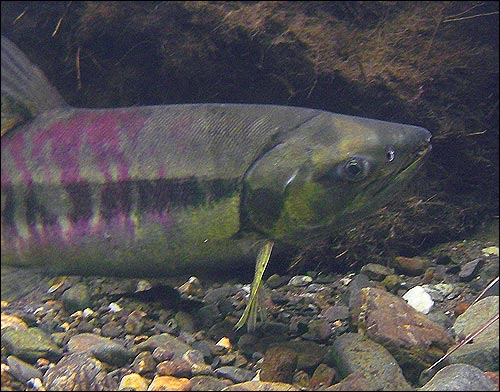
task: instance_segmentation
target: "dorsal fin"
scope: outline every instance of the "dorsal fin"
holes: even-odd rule
[[[30,61],[10,40],[2,36],[1,39],[1,134],[3,135],[10,130],[30,120],[45,111],[68,105],[53,86],[49,82],[41,70]]]

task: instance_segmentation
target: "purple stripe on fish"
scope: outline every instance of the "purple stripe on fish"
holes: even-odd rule
[[[32,180],[32,176],[30,172],[26,163],[25,158],[29,160],[29,157],[25,157],[24,153],[26,144],[24,139],[26,135],[19,134],[17,138],[12,138],[10,145],[10,153],[14,161],[18,171],[22,174],[23,180],[25,184],[31,184]],[[2,169],[2,186],[10,184],[11,180],[6,173],[5,174]],[[5,143],[4,139],[2,139],[2,143]]]
[[[123,181],[129,179],[129,161],[121,146],[120,137],[126,137],[129,142],[133,141],[143,127],[146,118],[145,114],[124,110],[100,111],[82,111],[76,110],[70,116],[58,117],[52,121],[40,132],[34,132],[31,141],[33,146],[30,157],[23,155],[24,159],[42,162],[49,162],[61,171],[59,180],[64,184],[74,183],[82,180],[79,161],[90,158],[81,154],[91,154],[91,158],[106,181]],[[112,167],[117,167],[117,178],[113,178]],[[20,166],[20,162],[15,162]]]

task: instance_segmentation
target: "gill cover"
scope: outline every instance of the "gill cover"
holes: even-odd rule
[[[316,119],[312,119],[306,126],[302,126],[299,132],[286,135],[270,149],[254,162],[245,175],[243,190],[243,211],[245,219],[252,229],[260,232],[273,239],[293,239],[312,228],[329,224],[334,216],[332,199],[327,189],[321,184],[315,180],[317,173],[317,165],[313,162],[315,154],[314,130]]]

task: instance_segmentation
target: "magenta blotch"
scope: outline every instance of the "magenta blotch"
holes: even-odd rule
[[[121,109],[101,111],[102,110],[75,110],[64,118],[58,117],[47,125],[41,132],[33,132],[33,148],[30,159],[45,163],[61,171],[60,181],[65,184],[82,181],[79,162],[86,159],[93,159],[106,181],[120,181],[129,179],[129,163],[120,143],[120,137],[135,138],[137,133],[141,131],[145,120],[144,115],[139,111]],[[14,151],[24,152],[25,144],[19,134],[16,141]],[[22,161],[15,162],[21,169],[25,168],[23,172],[27,179],[30,174]],[[116,166],[118,178],[113,178],[111,171],[111,166]],[[90,151],[91,157],[81,156],[84,151]]]

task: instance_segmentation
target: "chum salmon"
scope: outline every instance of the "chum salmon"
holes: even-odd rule
[[[252,263],[266,241],[300,246],[341,231],[350,223],[368,216],[390,200],[417,171],[430,149],[431,134],[425,128],[297,107],[250,104],[187,104],[106,109],[90,109],[70,107],[37,67],[7,38],[1,37],[2,134],[1,143],[1,264],[38,267],[54,274],[107,275],[131,277],[166,276],[181,273],[206,273],[239,268],[245,263]]]

